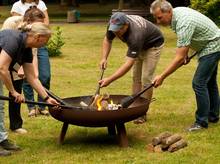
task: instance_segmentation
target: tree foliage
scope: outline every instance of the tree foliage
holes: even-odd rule
[[[220,24],[220,0],[191,0],[191,7],[197,10],[198,11],[199,11],[207,16],[211,19],[218,24]]]
[[[63,42],[62,31],[59,26],[57,27],[56,27],[55,31],[50,39],[47,44],[47,46],[48,52],[50,57],[55,56],[60,56],[62,54],[61,49],[61,47],[65,44],[64,40]]]

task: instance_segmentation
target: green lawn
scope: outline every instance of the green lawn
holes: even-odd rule
[[[147,123],[142,125],[135,125],[131,122],[126,124],[128,139],[129,137],[129,148],[124,149],[117,146],[114,138],[108,137],[106,128],[87,128],[70,125],[65,140],[64,145],[58,145],[57,140],[61,129],[62,123],[50,117],[45,117],[41,116],[34,118],[27,118],[28,111],[25,105],[22,106],[22,114],[24,122],[24,128],[28,129],[28,134],[24,135],[16,135],[9,131],[9,138],[15,141],[18,145],[22,147],[23,151],[14,153],[11,157],[0,158],[0,163],[29,163],[88,163],[101,164],[124,163],[128,164],[133,163],[162,163],[166,164],[183,163],[209,163],[211,164],[220,162],[220,147],[219,134],[220,128],[219,124],[210,124],[210,127],[206,130],[194,133],[188,133],[184,130],[194,122],[194,113],[196,108],[194,94],[191,88],[191,81],[196,65],[196,60],[192,60],[188,65],[183,67],[167,79],[161,87],[155,90],[154,98],[158,99],[150,105]],[[68,24],[60,25],[63,32],[64,38],[66,43],[62,50],[63,53],[61,57],[51,58],[52,79],[51,84],[51,91],[62,97],[89,95],[94,93],[96,89],[98,77],[100,73],[98,66],[101,49],[101,44],[106,28],[106,24],[82,24]],[[146,151],[146,146],[154,136],[164,131],[168,131],[181,134],[188,142],[188,147],[174,153],[150,153]],[[166,43],[156,72],[159,73],[165,68],[174,56],[176,39],[174,34],[167,28],[161,28],[166,38]],[[112,74],[124,61],[126,50],[126,45],[117,40],[114,42],[105,76]],[[101,89],[101,93],[120,94],[130,94],[131,90],[131,78],[129,72],[123,77],[110,85],[109,87]],[[6,114],[5,118],[7,130],[8,128],[8,111],[6,106],[5,110]]]

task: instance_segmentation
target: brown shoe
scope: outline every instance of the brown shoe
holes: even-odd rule
[[[40,114],[42,115],[49,116],[49,112],[45,109],[43,110],[39,109]]]
[[[1,146],[0,149],[0,156],[7,156],[11,155],[11,152],[2,148]]]
[[[37,115],[37,114],[35,109],[30,109],[28,115],[28,117],[33,117]]]
[[[143,116],[142,116],[133,121],[134,124],[142,124],[146,122],[146,115],[145,115]]]

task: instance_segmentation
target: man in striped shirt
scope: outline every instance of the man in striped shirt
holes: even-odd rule
[[[165,0],[155,0],[151,5],[151,12],[155,17],[158,23],[164,25],[171,25],[172,30],[177,34],[177,45],[176,56],[167,68],[160,75],[155,77],[154,82],[155,88],[162,84],[163,80],[178,69],[181,65],[189,63],[188,52],[190,48],[196,51],[198,58],[198,66],[193,79],[193,87],[196,97],[197,104],[196,119],[195,123],[187,130],[190,131],[199,130],[204,128],[208,128],[208,122],[212,122],[217,123],[219,120],[219,95],[217,81],[217,76],[218,64],[220,57],[220,30],[214,22],[204,15],[192,9],[186,7],[182,7],[172,8],[171,4]]]

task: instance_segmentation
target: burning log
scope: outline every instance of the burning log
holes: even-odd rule
[[[108,94],[105,94],[101,95],[96,95],[93,102],[91,103],[90,107],[93,109],[100,110],[98,111],[107,110],[116,110],[120,108],[122,106],[120,105],[114,104],[112,100],[111,100],[109,95]]]

